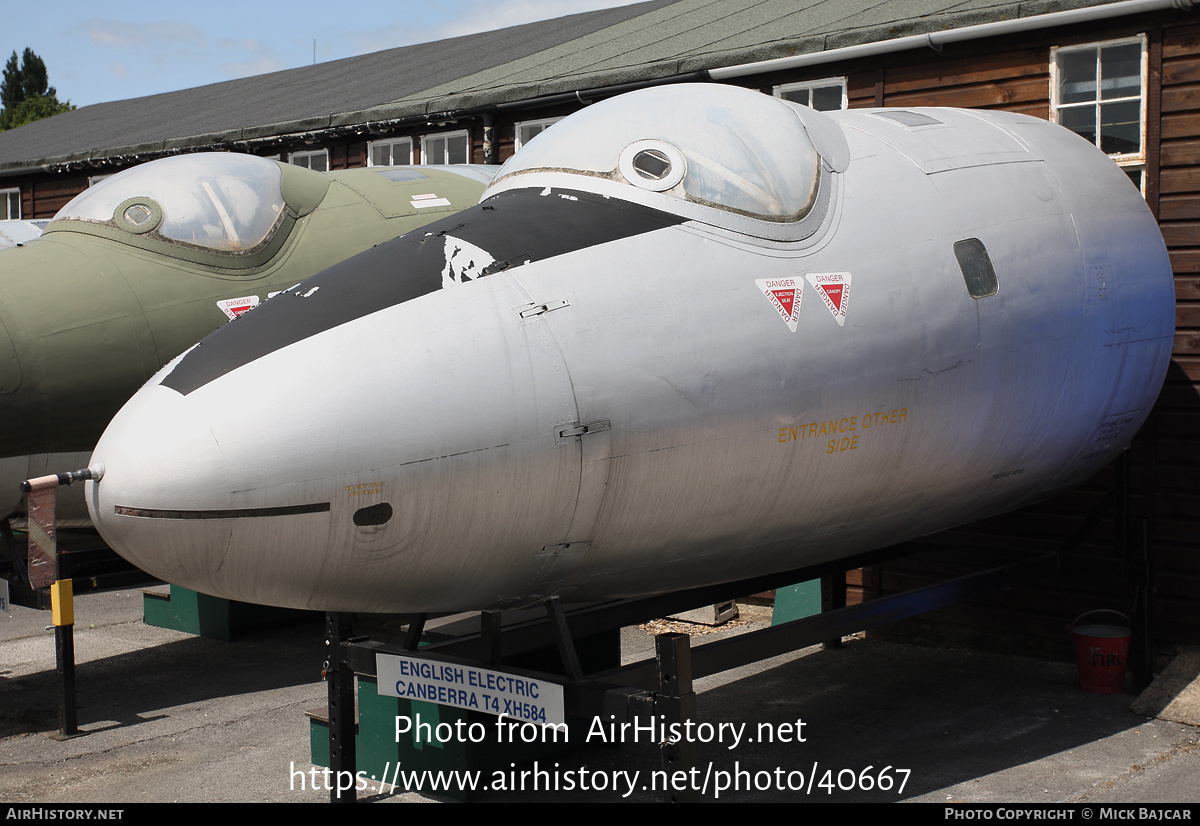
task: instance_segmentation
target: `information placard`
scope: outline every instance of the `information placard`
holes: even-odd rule
[[[565,723],[563,688],[559,684],[474,667],[410,657],[379,653],[377,657],[378,694],[429,702],[510,717],[515,720],[536,723]]]

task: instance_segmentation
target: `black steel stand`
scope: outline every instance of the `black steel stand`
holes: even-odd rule
[[[1058,551],[1037,554],[944,582],[847,607],[845,603],[845,572],[912,553],[915,545],[895,547],[793,571],[669,594],[565,609],[555,597],[545,603],[545,617],[503,625],[501,611],[481,612],[479,630],[419,648],[427,617],[415,616],[401,646],[353,637],[349,618],[331,613],[327,622],[331,768],[337,777],[353,778],[356,770],[354,744],[354,674],[377,678],[377,655],[400,654],[433,662],[503,670],[507,674],[556,683],[563,687],[567,718],[580,722],[600,715],[616,724],[655,720],[667,725],[696,720],[694,680],[817,644],[838,648],[841,637],[1069,571],[1087,570],[1132,579],[1134,586],[1134,687],[1145,686],[1151,677],[1150,582],[1151,565],[1146,520],[1129,517],[1128,462],[1124,453],[1117,463],[1114,489],[1082,522],[1077,531]],[[691,648],[687,635],[667,634],[656,637],[656,658],[588,674],[583,669],[573,640],[814,578],[822,578],[823,613]],[[1080,544],[1110,510],[1114,511],[1114,536],[1118,557],[1099,560],[1077,554]],[[692,770],[695,761],[694,744],[667,740],[659,744],[662,769],[669,773]],[[503,665],[533,650],[558,650],[562,673],[549,673]],[[346,790],[331,794],[331,800],[354,802],[355,792],[352,782]],[[663,801],[694,800],[695,791],[676,794],[664,789]]]
[[[326,614],[326,640],[327,656],[324,671],[328,684],[329,752],[331,780],[329,786],[331,802],[356,803],[356,736],[354,674],[346,662],[347,649],[353,638],[353,615],[348,613],[331,612]]]
[[[502,670],[506,674],[563,685],[567,719],[579,722],[598,716],[617,724],[655,720],[664,725],[695,720],[696,708],[693,680],[932,610],[1060,572],[1057,554],[1045,554],[924,588],[717,641],[692,649],[686,635],[663,635],[656,638],[656,658],[589,674],[583,672],[573,640],[693,608],[829,574],[832,566],[850,570],[897,554],[890,549],[812,568],[648,598],[623,600],[565,610],[555,598],[545,604],[545,616],[503,626],[498,612],[482,612],[479,630],[417,648],[425,618],[416,617],[402,645],[353,638],[350,623],[330,613],[327,623],[327,678],[330,683],[330,768],[345,790],[331,793],[331,800],[347,803],[356,799],[351,778],[355,777],[353,694],[354,674],[377,679],[377,654],[415,656],[430,662]],[[524,653],[558,648],[562,673],[550,673],[504,665]],[[663,742],[660,747],[663,770],[689,772],[694,766],[694,747],[688,743]],[[663,800],[691,799],[665,790]]]
[[[59,676],[59,738],[64,739],[78,736],[75,670],[73,639],[73,604],[70,609],[70,622],[62,624],[55,622],[56,666]],[[70,556],[59,551],[56,554],[56,587],[71,587]],[[64,598],[73,603],[73,593]],[[58,605],[55,609],[56,618],[58,613]]]

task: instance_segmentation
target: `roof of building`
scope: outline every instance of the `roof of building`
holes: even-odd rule
[[[146,97],[91,105],[0,134],[0,172],[57,164],[258,141],[339,127],[362,128],[364,124],[401,121],[555,94],[618,85],[996,21],[1035,16],[1061,10],[1109,4],[1112,0],[725,0],[652,0],[638,4],[586,13]]]

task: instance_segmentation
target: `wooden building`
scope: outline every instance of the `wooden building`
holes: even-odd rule
[[[327,169],[397,163],[500,162],[553,121],[597,99],[651,84],[687,82],[732,82],[823,108],[945,106],[1003,109],[1055,120],[1093,140],[1125,169],[1158,218],[1174,265],[1178,309],[1174,356],[1157,406],[1131,451],[1132,515],[1146,519],[1155,560],[1154,636],[1163,645],[1200,642],[1200,306],[1200,10],[1191,11],[1192,0],[1037,0],[1026,2],[947,0],[866,3],[653,1],[140,99],[89,106],[0,135],[0,194],[10,217],[49,217],[93,180],[138,162],[181,152],[221,150],[249,152]],[[1060,579],[936,615],[909,627],[955,639],[1003,635],[1017,647],[1065,646],[1064,623],[1090,607],[1129,608],[1129,589]],[[929,544],[1007,553],[1054,547],[1080,531],[1084,514],[1100,504],[1113,479],[1111,472],[1066,496],[934,537]],[[981,563],[953,551],[868,570],[852,583],[853,599],[945,576]],[[1111,517],[1082,533],[1082,549],[1105,554],[1111,532]]]

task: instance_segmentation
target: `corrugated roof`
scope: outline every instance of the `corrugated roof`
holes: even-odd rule
[[[0,134],[0,170],[273,137],[373,121],[399,119],[644,80],[952,28],[1115,2],[1112,0],[786,0],[652,0],[644,3],[587,13],[169,93],[89,106]]]
[[[466,75],[397,100],[396,113],[410,111],[413,105],[439,99],[445,108],[459,95],[481,103],[518,88],[524,95],[542,95],[813,52],[963,26],[1110,3],[1115,0],[1053,0],[1019,3],[1005,0],[719,0],[679,0],[595,32],[472,75]]]
[[[375,53],[152,96],[92,105],[0,134],[0,168],[86,156],[99,150],[150,148],[169,148],[173,142],[187,145],[189,138],[205,142],[242,139],[328,127],[331,115],[368,108],[409,96],[466,74],[473,74],[517,60],[531,53],[568,42],[676,0],[653,0],[647,2]]]

